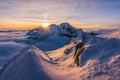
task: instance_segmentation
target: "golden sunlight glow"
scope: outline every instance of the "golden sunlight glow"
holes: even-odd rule
[[[51,24],[49,23],[42,23],[42,27],[45,28],[46,28]]]

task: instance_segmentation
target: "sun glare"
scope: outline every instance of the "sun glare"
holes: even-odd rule
[[[49,23],[42,23],[42,27],[45,28],[46,28],[51,24]]]

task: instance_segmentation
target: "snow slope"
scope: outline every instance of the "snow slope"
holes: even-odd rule
[[[45,80],[120,80],[120,38],[117,37],[116,39],[115,34],[119,34],[119,30],[117,30],[109,32],[103,36],[103,34],[96,36],[92,36],[88,35],[86,41],[86,43],[83,47],[87,48],[85,50],[79,58],[80,60],[80,65],[79,67],[75,66],[74,61],[74,56],[73,58],[74,52],[74,47],[76,44],[74,43],[77,43],[81,41],[79,38],[75,39],[70,43],[68,45],[64,45],[64,46],[58,49],[53,51],[43,52],[37,48],[35,47],[31,47],[24,50],[14,58],[7,64],[1,69],[0,74],[0,80],[42,80],[40,79]],[[66,54],[65,55],[66,50],[71,50]],[[109,36],[107,35],[108,33],[112,36]],[[52,60],[52,61],[48,58],[50,57]],[[107,37],[103,37],[106,36],[108,37],[106,38]],[[47,52],[47,56],[46,54]]]
[[[81,64],[83,67],[83,68],[80,72],[80,73],[83,72],[85,73],[80,74],[80,79],[85,80],[83,79],[90,80],[88,79],[97,80],[103,80],[101,79],[108,80],[119,80],[120,78],[120,40],[118,39],[111,38],[109,39],[102,38],[96,37],[92,37],[91,39],[90,37],[89,46],[86,50],[81,56]],[[86,76],[83,76],[84,75]]]
[[[103,80],[101,79],[108,80],[119,80],[120,78],[120,40],[114,39],[106,39],[98,37],[94,37],[90,36],[88,37],[88,41],[86,45],[86,49],[82,55],[80,57],[80,66],[82,67],[74,67],[74,58],[73,60],[74,49],[67,55],[66,55],[63,53],[66,48],[70,48],[71,46],[71,50],[74,45],[75,44],[73,44],[66,46],[63,48],[62,49],[53,51],[52,54],[48,54],[55,59],[55,61],[59,62],[59,67],[61,71],[57,71],[60,72],[62,72],[62,74],[61,73],[57,73],[61,76],[62,75],[62,79],[60,76],[60,80]],[[56,55],[53,54],[57,53],[56,54]]]
[[[2,70],[0,71],[1,75],[0,76],[0,80],[42,80],[40,79],[45,80],[50,80],[51,78],[46,74],[42,65],[43,64],[45,64],[47,60],[48,62],[49,60],[45,54],[38,49],[34,47],[28,47],[30,48],[25,48],[21,53],[16,56],[10,61],[9,62],[7,65],[3,66]]]

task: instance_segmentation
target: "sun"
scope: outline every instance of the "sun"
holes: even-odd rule
[[[51,24],[46,22],[44,23],[42,23],[42,27],[45,28],[49,28],[47,27]]]

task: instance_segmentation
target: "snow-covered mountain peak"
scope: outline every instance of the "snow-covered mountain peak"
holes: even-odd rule
[[[41,28],[36,28],[29,31],[27,34],[30,38],[34,39],[43,40],[48,39],[55,35],[61,37],[59,38],[64,37],[70,38],[75,37],[80,37],[81,38],[83,33],[82,29],[78,29],[73,27],[73,26],[68,23],[63,23],[59,25],[53,24],[50,25],[48,30],[44,30],[46,29],[39,27]],[[81,36],[78,35],[82,34],[81,35]]]
[[[76,30],[79,30],[75,28],[68,23],[64,23],[60,24],[60,26],[58,28],[58,34],[61,36],[65,36],[69,38],[76,37],[78,37],[78,31]]]

